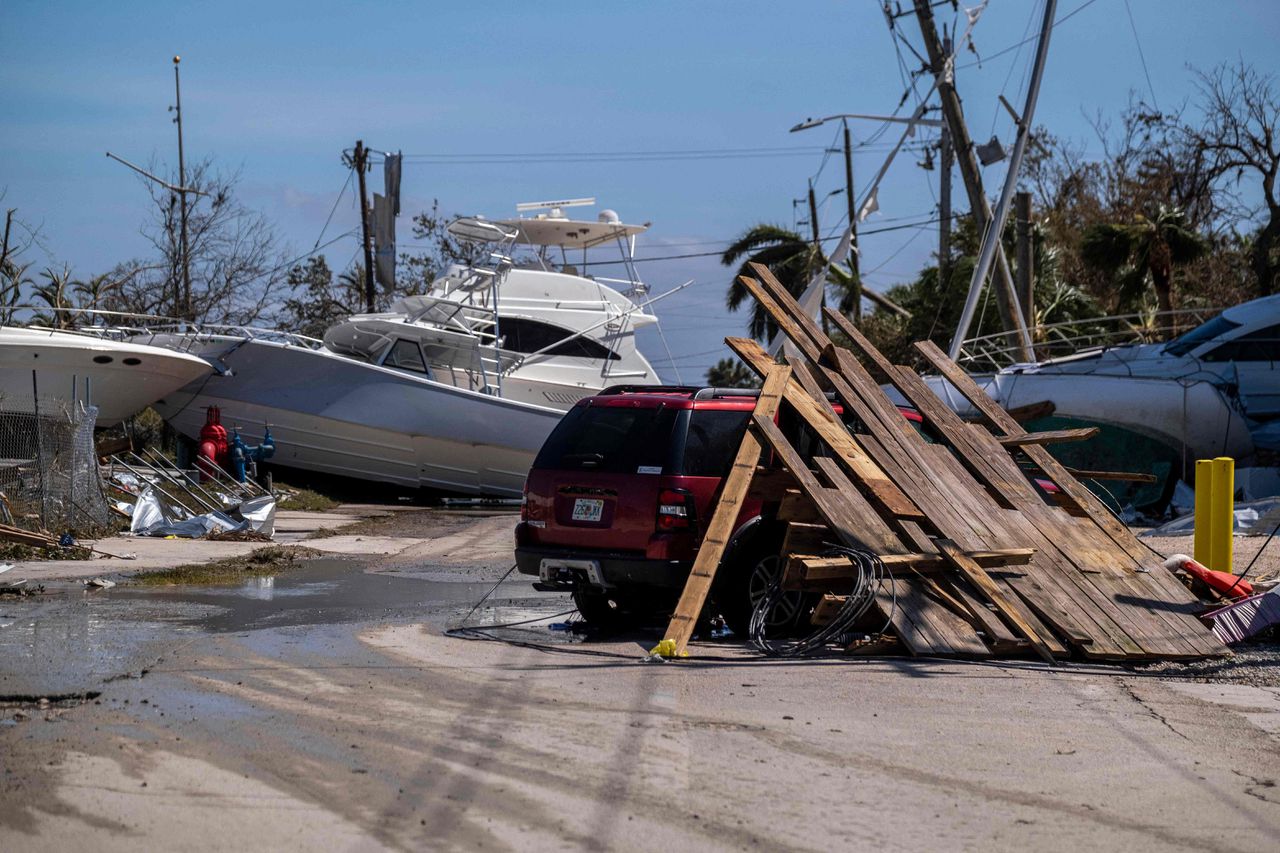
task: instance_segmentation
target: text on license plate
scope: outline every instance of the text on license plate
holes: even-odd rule
[[[573,521],[584,521],[595,522],[601,520],[603,511],[604,503],[603,499],[586,499],[580,498],[575,500],[572,515]]]

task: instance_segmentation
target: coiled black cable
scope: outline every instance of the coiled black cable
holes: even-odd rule
[[[768,617],[783,595],[781,572],[755,606],[749,625],[749,635],[752,645],[766,656],[787,658],[804,656],[820,651],[843,635],[850,633],[858,620],[867,612],[874,602],[877,591],[886,579],[892,580],[892,573],[876,555],[867,552],[845,547],[836,547],[827,552],[824,556],[843,556],[849,558],[856,570],[853,588],[839,612],[831,622],[802,639],[774,640],[767,636]],[[896,594],[891,583],[892,603],[883,631],[888,629],[896,609]]]

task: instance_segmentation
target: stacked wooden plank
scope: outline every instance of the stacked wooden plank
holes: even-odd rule
[[[1230,653],[1195,616],[1196,600],[1110,511],[1044,448],[1044,444],[1088,438],[1088,430],[1029,434],[932,343],[915,344],[922,357],[967,397],[983,420],[965,423],[932,392],[914,370],[890,362],[838,313],[826,314],[850,342],[852,349],[839,348],[764,267],[754,264],[755,276],[741,279],[801,355],[780,366],[752,340],[731,338],[726,342],[766,383],[762,394],[667,637],[681,651],[691,635],[741,503],[749,491],[773,501],[779,519],[787,522],[785,587],[836,595],[819,610],[828,613],[856,571],[849,560],[822,554],[826,542],[878,556],[893,575],[879,588],[877,607],[910,653],[977,657],[1033,653],[1048,661],[1070,656],[1104,660],[1187,659]],[[776,416],[779,410],[819,439],[826,452],[802,457]],[[916,430],[879,386],[880,380],[892,385],[921,415],[925,430]]]

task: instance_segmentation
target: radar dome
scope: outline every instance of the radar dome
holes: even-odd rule
[[[617,213],[611,209],[603,209],[598,216],[598,221],[603,223],[616,224],[620,223],[620,219]]]

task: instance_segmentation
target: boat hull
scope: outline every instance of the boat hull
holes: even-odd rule
[[[1055,415],[1125,429],[1163,443],[1189,460],[1219,456],[1249,457],[1254,450],[1245,418],[1220,390],[1211,382],[1135,377],[1046,373],[999,373],[972,377],[1000,405],[1007,409],[1052,401]],[[974,414],[971,404],[949,382],[938,376],[925,377],[928,385],[954,410],[963,415]]]
[[[334,475],[467,495],[520,496],[528,468],[562,411],[518,403],[448,385],[319,350],[251,339],[228,353],[226,341],[197,345],[230,369],[232,375],[217,375],[168,396],[155,407],[180,433],[197,439],[208,406],[220,406],[224,426],[238,426],[247,443],[257,443],[269,424],[276,446],[273,464]]]
[[[211,365],[197,357],[156,347],[68,333],[6,327],[0,333],[0,406],[8,399],[28,406],[35,390],[42,401],[55,400],[69,404],[76,401],[98,406],[97,426],[116,425],[161,398],[211,373]]]

